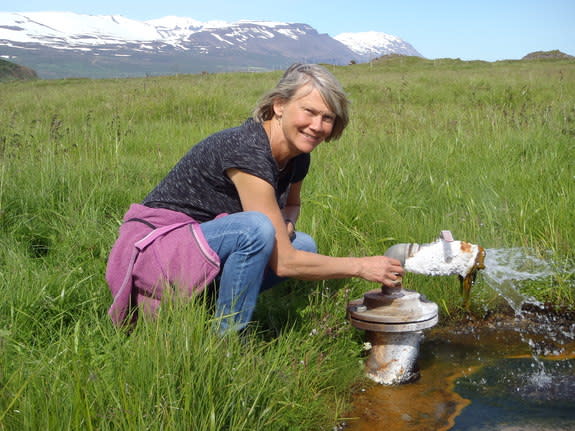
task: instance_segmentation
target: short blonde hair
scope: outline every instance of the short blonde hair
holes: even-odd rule
[[[254,110],[253,115],[254,120],[260,123],[272,119],[274,115],[273,104],[278,101],[289,101],[299,89],[306,85],[311,84],[313,88],[318,90],[325,102],[334,113],[336,117],[333,127],[332,132],[326,141],[335,140],[340,138],[349,121],[348,107],[349,103],[346,95],[337,79],[325,68],[316,64],[305,64],[295,63],[287,69],[277,85],[260,99]]]

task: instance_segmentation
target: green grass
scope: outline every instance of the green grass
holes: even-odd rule
[[[113,328],[105,313],[111,301],[103,278],[107,255],[128,204],[140,201],[190,146],[211,133],[247,119],[258,97],[278,80],[281,72],[256,74],[245,73],[116,80],[71,80],[0,83],[0,426],[0,430],[72,429],[331,430],[345,411],[351,385],[361,379],[361,333],[345,323],[345,304],[375,286],[359,279],[309,283],[293,281],[261,296],[256,315],[259,329],[244,339],[217,337],[212,330],[214,323],[203,299],[165,307],[156,321],[142,322],[129,336]],[[314,153],[311,173],[305,184],[300,228],[314,235],[322,252],[338,256],[380,254],[394,242],[431,242],[442,229],[450,229],[456,237],[490,248],[524,247],[549,260],[558,272],[548,280],[526,284],[527,292],[540,300],[575,309],[574,279],[575,135],[575,62],[569,60],[489,63],[397,58],[365,65],[330,68],[343,83],[353,103],[351,124],[340,141],[322,144]],[[441,322],[462,317],[458,279],[408,276],[405,282],[441,305]],[[480,277],[472,292],[472,314],[497,305],[497,299]]]

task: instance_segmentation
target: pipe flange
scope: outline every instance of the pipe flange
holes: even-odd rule
[[[419,331],[433,327],[438,323],[438,317],[437,315],[428,320],[419,322],[395,323],[391,324],[389,323],[371,322],[357,319],[353,317],[350,317],[350,323],[356,328],[374,332],[398,333]]]
[[[402,289],[403,295],[390,297],[378,289],[366,293],[363,298],[352,301],[348,304],[347,312],[352,325],[360,329],[378,332],[408,332],[417,331],[429,328],[437,324],[438,320],[438,306],[419,293],[411,290]]]

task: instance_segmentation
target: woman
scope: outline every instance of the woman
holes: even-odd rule
[[[382,256],[360,257],[334,257],[318,254],[315,243],[309,235],[295,231],[301,203],[300,194],[310,161],[310,154],[321,142],[339,139],[348,123],[347,99],[340,85],[330,72],[318,65],[295,64],[287,70],[275,88],[261,99],[252,117],[241,126],[216,133],[193,147],[141,203],[132,205],[126,216],[108,263],[107,279],[115,299],[109,312],[115,323],[122,323],[137,306],[153,313],[167,285],[178,287],[177,291],[188,295],[216,279],[218,288],[216,312],[221,318],[221,330],[240,330],[250,321],[259,292],[286,278],[317,280],[358,277],[388,286],[394,286],[404,273],[400,261]]]

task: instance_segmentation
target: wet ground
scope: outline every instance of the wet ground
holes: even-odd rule
[[[420,378],[413,383],[396,386],[377,385],[367,380],[359,384],[354,398],[353,407],[340,427],[347,431],[373,431],[377,430],[426,431],[484,431],[488,430],[515,431],[575,430],[575,316],[571,313],[527,307],[521,319],[511,315],[494,315],[480,321],[470,321],[451,326],[443,326],[426,330],[419,357]]]

